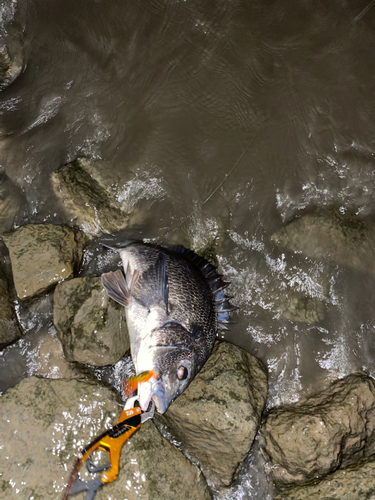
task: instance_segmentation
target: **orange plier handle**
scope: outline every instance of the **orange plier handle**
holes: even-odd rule
[[[104,433],[86,447],[81,453],[84,451],[85,461],[96,448],[108,452],[111,466],[109,470],[104,473],[101,477],[104,483],[108,483],[114,481],[117,477],[119,470],[119,464],[122,447],[127,440],[140,428],[142,421],[142,412],[140,408],[136,407],[131,409],[123,410],[116,424],[108,431]]]
[[[109,455],[110,468],[102,474],[101,479],[102,483],[108,483],[114,481],[117,477],[119,470],[119,463],[122,448],[124,444],[140,427],[142,423],[142,410],[138,407],[128,409],[124,409],[121,414],[115,425],[100,435],[83,449],[77,458],[72,470],[67,486],[61,500],[68,500],[72,488],[82,464],[88,459],[91,453],[97,449],[106,451]]]

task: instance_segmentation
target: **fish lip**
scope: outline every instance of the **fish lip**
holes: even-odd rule
[[[142,411],[147,411],[152,398],[155,403],[156,408],[158,412],[162,414],[165,413],[168,407],[164,386],[162,384],[159,379],[154,380],[156,379],[141,383],[138,390],[139,396],[139,403]]]

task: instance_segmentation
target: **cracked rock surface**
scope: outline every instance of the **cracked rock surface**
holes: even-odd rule
[[[375,452],[375,380],[361,372],[346,377],[333,383],[330,387],[314,396],[296,403],[271,409],[261,430],[262,449],[265,457],[268,461],[268,471],[278,488],[290,487],[323,476],[340,468],[344,468],[363,458],[368,457]]]
[[[128,224],[129,215],[117,201],[105,174],[108,169],[107,163],[102,161],[93,162],[84,158],[79,158],[74,161],[59,168],[52,176],[52,187],[64,210],[69,216],[73,217],[73,221],[88,234],[97,235],[104,233],[113,233],[125,228]]]
[[[74,276],[81,262],[86,238],[79,230],[65,226],[50,224],[28,224],[15,230],[4,233],[3,237],[10,254],[13,278],[17,294],[20,299],[30,299],[48,290],[61,281]]]
[[[341,469],[327,476],[320,480],[314,481],[308,484],[296,487],[277,496],[274,500],[320,500],[324,499],[335,500],[370,500],[375,498],[375,455],[367,459],[359,462],[345,469]]]
[[[95,366],[102,366],[116,363],[130,348],[125,316],[125,308],[109,298],[106,291],[102,285],[100,276],[88,276],[81,278],[77,278],[58,284],[54,293],[54,323],[62,343],[67,360]]]
[[[217,342],[213,352],[203,368],[183,394],[179,396],[163,416],[157,415],[157,421],[178,441],[186,454],[198,462],[205,476],[219,488],[230,485],[235,478],[238,467],[248,454],[259,426],[267,395],[267,377],[265,368],[258,359],[239,348],[227,342]]]

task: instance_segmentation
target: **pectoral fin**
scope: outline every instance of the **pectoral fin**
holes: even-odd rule
[[[104,273],[101,278],[102,283],[104,287],[107,290],[108,296],[120,304],[126,307],[129,307],[131,302],[131,297],[132,291],[139,278],[139,272],[135,270],[128,284],[125,279],[123,272],[119,268],[117,271],[113,272]]]

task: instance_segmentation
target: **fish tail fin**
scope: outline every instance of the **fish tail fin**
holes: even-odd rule
[[[117,271],[113,272],[104,273],[101,278],[102,283],[104,287],[107,291],[108,296],[120,304],[126,307],[129,307],[131,302],[131,295],[134,287],[138,280],[139,276],[139,272],[135,270],[128,284],[122,272],[119,268]]]

